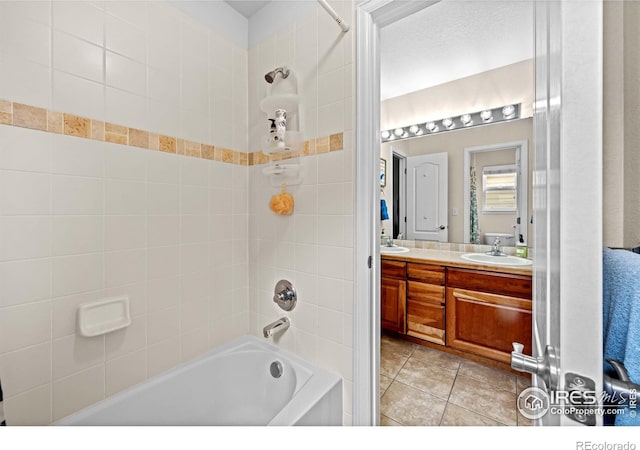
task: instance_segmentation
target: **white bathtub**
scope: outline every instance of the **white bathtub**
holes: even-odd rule
[[[252,336],[243,336],[188,362],[119,393],[103,401],[64,418],[53,425],[338,425],[342,424],[342,382],[341,378],[313,365],[286,351]],[[275,360],[282,364],[282,375],[274,379],[269,368]]]

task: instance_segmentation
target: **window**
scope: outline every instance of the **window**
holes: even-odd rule
[[[517,206],[517,167],[514,165],[506,166],[486,166],[483,168],[482,179],[483,201],[483,212],[516,212]]]

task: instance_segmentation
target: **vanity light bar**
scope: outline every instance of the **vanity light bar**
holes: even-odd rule
[[[382,131],[381,134],[382,143],[397,140],[404,139],[433,134],[460,129],[507,121],[520,118],[521,104],[514,104],[475,112],[463,114],[459,116],[452,116],[436,120],[431,120],[425,123],[421,123]]]

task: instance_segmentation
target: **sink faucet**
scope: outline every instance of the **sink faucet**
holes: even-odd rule
[[[287,317],[283,317],[269,324],[263,328],[263,334],[265,338],[271,337],[277,333],[286,331],[290,326],[290,322]]]
[[[382,238],[382,244],[387,247],[392,247],[394,246],[393,241],[393,239],[391,235],[383,235]]]
[[[494,256],[506,256],[506,253],[502,252],[500,249],[500,242],[501,242],[499,237],[496,237],[494,242],[492,245],[492,250],[486,253],[489,255]]]

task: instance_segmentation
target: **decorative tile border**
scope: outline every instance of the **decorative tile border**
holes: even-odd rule
[[[0,99],[0,124],[16,126],[36,130],[137,147],[239,165],[250,166],[288,159],[343,150],[343,132],[305,142],[302,151],[269,155],[262,152],[244,152],[191,141],[172,136],[169,136],[78,116]]]

